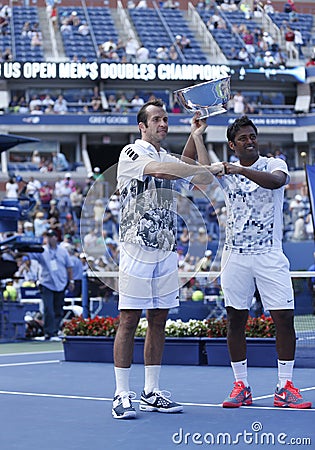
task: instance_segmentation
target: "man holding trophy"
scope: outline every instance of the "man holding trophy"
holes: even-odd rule
[[[137,115],[137,120],[141,138],[123,148],[118,163],[117,178],[121,201],[119,285],[119,297],[120,321],[114,344],[114,363],[116,386],[111,415],[116,419],[128,419],[137,416],[132,401],[136,394],[130,391],[129,378],[132,359],[135,333],[143,308],[147,311],[148,328],[145,341],[144,353],[145,371],[145,384],[140,400],[140,410],[167,413],[182,412],[183,406],[169,399],[168,391],[160,391],[159,380],[164,344],[164,330],[169,308],[179,306],[179,292],[176,244],[177,233],[176,226],[176,194],[183,186],[189,189],[195,184],[208,184],[212,182],[213,176],[223,172],[223,163],[209,165],[207,155],[202,136],[207,126],[204,120],[200,120],[200,112],[196,113],[192,121],[191,132],[185,147],[185,152],[196,154],[201,165],[196,165],[194,160],[188,164],[169,154],[162,146],[162,141],[166,138],[168,130],[168,115],[161,100],[152,100],[143,105]]]
[[[286,163],[282,160],[260,156],[257,137],[258,132],[254,123],[245,115],[234,121],[227,129],[228,145],[240,161],[235,163],[224,162],[224,174],[219,173],[219,181],[225,195],[227,210],[227,228],[221,264],[221,283],[223,291],[228,323],[227,340],[235,382],[231,393],[223,402],[222,407],[233,408],[252,404],[252,395],[247,376],[246,340],[245,331],[249,310],[257,287],[265,310],[269,310],[276,327],[276,345],[278,356],[278,382],[274,395],[274,406],[300,409],[311,408],[311,402],[304,400],[292,381],[296,339],[294,327],[294,296],[289,269],[289,263],[282,249],[282,228],[284,190],[290,179]],[[179,98],[187,110],[201,109],[204,116],[223,112],[224,108],[210,102],[215,98],[214,93],[222,93],[222,89],[206,83],[180,91]],[[186,148],[183,155],[192,159],[197,155]],[[211,92],[209,106],[204,106],[207,102],[207,90]]]

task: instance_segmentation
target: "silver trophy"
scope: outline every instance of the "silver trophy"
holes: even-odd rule
[[[201,111],[201,118],[204,118],[223,113],[227,111],[226,105],[230,97],[230,76],[224,77],[181,89],[173,92],[179,101],[186,110],[190,112]]]

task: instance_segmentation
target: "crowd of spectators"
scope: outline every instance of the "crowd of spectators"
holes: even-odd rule
[[[96,179],[101,179],[100,169],[96,168],[88,176],[84,184],[76,182],[68,171],[57,177],[55,182],[50,184],[46,181],[40,181],[33,175],[25,182],[13,176],[6,183],[6,199],[16,200],[22,188],[25,194],[35,200],[36,206],[29,216],[18,223],[18,234],[30,237],[42,237],[45,243],[47,230],[52,230],[56,232],[60,245],[68,250],[70,255],[81,263],[80,277],[74,281],[82,281],[82,273],[88,269],[95,271],[116,271],[119,264],[119,242],[118,237],[119,215],[119,193],[115,192],[109,199],[97,196],[87,198]],[[223,195],[219,188],[212,192],[211,202],[196,198],[179,198],[179,221],[177,241],[178,253],[178,266],[180,272],[200,272],[217,269],[214,260],[214,254],[227,219]],[[306,185],[303,185],[294,197],[284,201],[284,240],[299,241],[313,239],[313,227]],[[36,286],[40,266],[24,253],[18,256],[18,270],[14,283],[16,288],[27,286]],[[195,291],[207,292],[206,278],[197,276],[183,284],[182,299],[192,299]],[[88,284],[93,296],[109,296],[115,292],[117,280],[109,282],[110,287],[96,279]],[[188,211],[193,202],[202,214],[203,222],[196,226],[194,214]],[[281,150],[277,150],[272,156],[286,160],[286,156]],[[87,207],[89,212],[84,233],[80,234],[87,212]],[[33,158],[41,157],[38,152],[34,152]],[[2,241],[6,236],[2,234],[0,238]],[[193,252],[197,247],[199,252]],[[200,254],[200,248],[204,253]]]
[[[200,10],[205,10],[209,11],[209,17],[206,24],[210,32],[217,29],[221,29],[226,30],[228,27],[220,12],[227,13],[225,17],[229,17],[228,13],[231,12],[239,11],[244,13],[244,21],[240,23],[231,22],[231,32],[242,39],[244,46],[239,50],[232,49],[229,59],[240,61],[244,63],[253,63],[257,67],[274,67],[285,66],[288,59],[295,59],[306,60],[303,51],[303,47],[307,48],[308,42],[304,41],[300,30],[292,24],[299,22],[298,11],[293,1],[289,1],[283,5],[283,12],[287,14],[287,20],[284,19],[280,27],[281,34],[286,45],[282,49],[269,33],[257,24],[257,27],[252,27],[252,19],[261,17],[262,13],[272,16],[277,12],[274,7],[271,0],[256,0],[252,3],[238,0],[210,0],[208,1],[199,1],[196,6]]]

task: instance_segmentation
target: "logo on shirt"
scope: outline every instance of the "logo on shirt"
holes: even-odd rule
[[[130,147],[128,147],[125,151],[126,154],[134,161],[140,156]]]

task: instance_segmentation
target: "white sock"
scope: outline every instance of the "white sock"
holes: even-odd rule
[[[292,381],[293,370],[294,364],[294,360],[288,361],[278,360],[278,378],[279,380],[278,385],[281,389],[282,388],[284,387],[287,381]]]
[[[246,387],[248,387],[247,372],[247,359],[245,359],[245,360],[237,362],[231,362],[231,365],[233,370],[235,381],[242,381]]]
[[[154,391],[159,390],[159,381],[160,375],[161,365],[152,365],[150,366],[145,366],[145,383],[144,390],[145,394],[148,394]]]
[[[114,367],[115,374],[116,386],[115,396],[122,393],[123,392],[130,392],[129,383],[130,368],[124,368]]]

